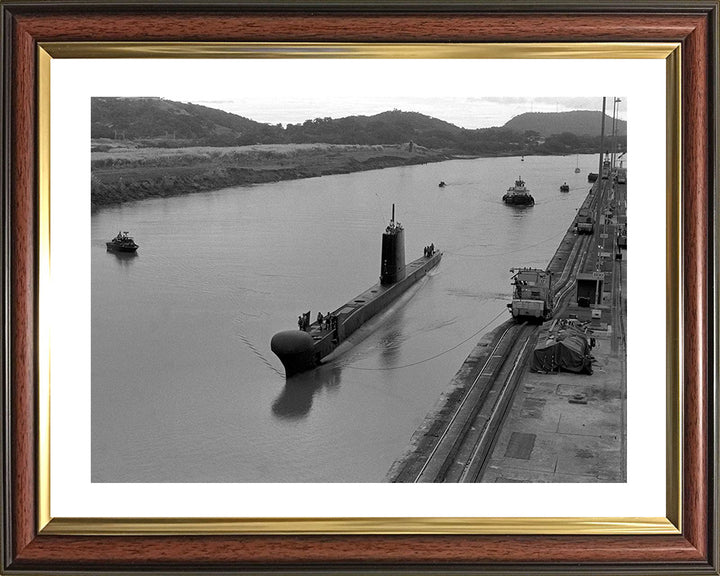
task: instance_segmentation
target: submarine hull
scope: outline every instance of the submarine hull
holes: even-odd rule
[[[332,313],[336,321],[333,329],[324,328],[315,323],[311,324],[306,331],[300,330],[283,331],[275,334],[271,340],[271,349],[278,357],[285,368],[287,378],[315,367],[341,343],[370,319],[386,308],[439,263],[442,257],[442,252],[438,251],[430,256],[420,258],[405,266],[404,279],[389,285],[379,282]]]

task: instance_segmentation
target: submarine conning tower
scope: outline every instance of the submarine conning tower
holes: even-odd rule
[[[405,261],[404,230],[401,224],[395,220],[395,206],[393,203],[392,210],[392,218],[390,222],[382,236],[381,268],[380,281],[381,285],[387,285],[397,283],[405,278]]]

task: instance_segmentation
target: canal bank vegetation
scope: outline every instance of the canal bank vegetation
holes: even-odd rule
[[[171,196],[237,186],[440,161],[456,158],[490,156],[595,153],[599,146],[600,112],[582,111],[548,114],[524,114],[514,118],[503,127],[480,129],[466,129],[419,113],[394,110],[371,116],[352,116],[338,119],[318,118],[287,126],[260,123],[222,110],[157,98],[92,98],[91,199],[93,208],[144,198]],[[619,148],[625,150],[625,122],[619,129]]]
[[[446,160],[452,157],[446,153],[430,150],[421,146],[407,144],[397,145],[273,144],[230,147],[146,148],[117,145],[109,151],[92,153],[91,201],[93,209],[106,205],[153,197],[165,197],[219,189],[228,187],[345,173]]]

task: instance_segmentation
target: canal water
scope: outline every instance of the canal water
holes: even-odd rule
[[[482,334],[508,318],[510,267],[547,265],[588,190],[587,172],[597,170],[597,155],[579,157],[581,172],[575,175],[576,156],[471,159],[241,187],[171,198],[146,200],[100,210],[92,215],[92,481],[97,482],[380,482]],[[286,382],[281,364],[269,349],[274,332],[296,328],[300,313],[333,310],[378,281],[381,237],[395,202],[398,219],[405,227],[407,262],[419,257],[431,242],[445,253],[440,265],[385,314],[366,338],[327,365]],[[520,174],[537,201],[533,208],[505,207],[500,197]],[[141,247],[135,257],[106,253],[105,243],[120,230],[128,230]],[[563,181],[571,186],[570,194],[558,191]]]

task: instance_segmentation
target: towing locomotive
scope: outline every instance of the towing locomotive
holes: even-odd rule
[[[513,297],[512,303],[507,305],[513,317],[519,320],[526,320],[540,322],[547,320],[552,316],[554,304],[552,290],[552,272],[540,269],[526,268],[514,268],[509,271],[512,273]]]
[[[594,219],[592,210],[588,208],[581,208],[578,212],[576,219],[575,225],[577,234],[592,234],[594,230]]]

